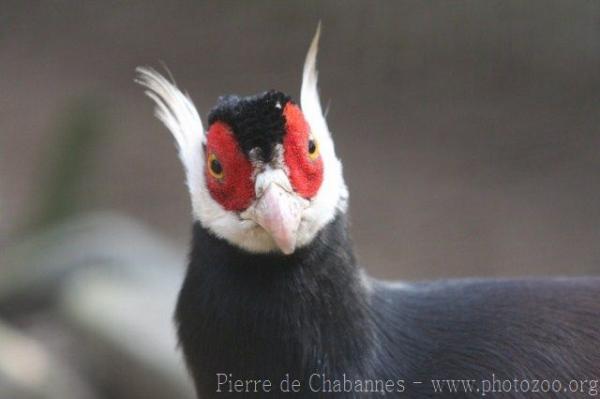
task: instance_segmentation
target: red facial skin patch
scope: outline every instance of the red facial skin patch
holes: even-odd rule
[[[305,198],[310,199],[316,194],[322,183],[323,179],[323,162],[320,154],[317,154],[311,158],[309,151],[310,128],[298,106],[290,102],[285,105],[284,112],[284,116],[286,120],[286,133],[283,140],[285,162],[289,170],[289,177],[295,191]],[[318,152],[318,143],[316,143],[317,147]]]
[[[208,189],[212,197],[226,210],[240,212],[246,209],[251,203],[255,197],[254,184],[252,180],[252,165],[243,153],[228,126],[224,123],[217,121],[211,125],[207,134],[207,139],[205,159],[205,176]],[[216,177],[211,171],[210,159],[216,157],[222,168],[222,176]]]

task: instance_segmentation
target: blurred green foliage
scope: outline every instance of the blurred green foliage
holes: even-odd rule
[[[52,146],[47,149],[42,163],[43,167],[40,174],[39,195],[35,203],[31,220],[27,225],[27,229],[36,229],[64,219],[79,210],[84,179],[89,170],[97,145],[108,132],[108,117],[106,101],[96,96],[86,96],[75,100],[65,111],[57,126],[53,135],[55,139]]]

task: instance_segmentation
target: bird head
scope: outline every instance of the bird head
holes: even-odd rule
[[[296,104],[289,96],[278,91],[271,91],[248,97],[222,96],[208,117],[206,131],[191,99],[168,80],[151,68],[138,68],[137,82],[148,88],[146,92],[156,103],[156,115],[174,135],[186,174],[187,184],[190,191],[194,218],[214,234],[247,251],[255,253],[281,252],[287,255],[310,243],[321,229],[335,218],[337,212],[345,212],[348,194],[342,175],[342,166],[335,153],[333,141],[323,115],[318,95],[316,61],[320,28],[318,28],[308,52],[304,66],[300,105]]]

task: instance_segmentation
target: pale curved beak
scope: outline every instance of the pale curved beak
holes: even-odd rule
[[[254,220],[264,229],[269,233],[281,251],[287,255],[293,253],[296,248],[296,238],[302,214],[302,204],[294,194],[287,191],[276,183],[271,183],[264,191],[262,195],[257,201],[254,208]]]
[[[275,243],[284,254],[288,255],[293,253],[296,247],[297,234],[303,208],[303,199],[285,189],[275,182],[271,182],[264,190],[254,205],[252,213],[250,217],[271,235]]]

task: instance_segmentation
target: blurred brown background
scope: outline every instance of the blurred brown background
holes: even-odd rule
[[[303,56],[318,20],[325,25],[319,62],[322,102],[331,107],[328,116],[351,192],[352,230],[362,261],[374,275],[408,279],[464,275],[498,275],[594,273],[600,271],[600,3],[584,1],[515,1],[487,2],[202,2],[190,1],[74,2],[2,2],[0,18],[0,197],[3,237],[8,237],[38,210],[61,135],[56,128],[77,103],[93,97],[102,109],[102,130],[81,164],[83,177],[71,194],[74,211],[113,209],[135,216],[185,246],[189,235],[190,208],[181,170],[169,133],[153,118],[151,103],[132,82],[135,65],[168,65],[179,85],[188,90],[204,117],[219,95],[227,93],[249,94],[275,87],[298,97]]]
[[[189,199],[172,138],[152,114],[152,103],[132,81],[136,65],[168,66],[180,86],[189,92],[203,117],[221,94],[251,94],[275,87],[298,97],[303,57],[319,20],[324,24],[319,59],[322,102],[329,108],[328,119],[351,193],[352,231],[362,263],[376,276],[411,279],[463,276],[566,275],[600,273],[600,1],[483,1],[479,2],[363,1],[229,1],[225,2],[169,1],[0,1],[0,398],[189,398],[191,390],[175,348],[171,314],[182,274],[191,223]]]

